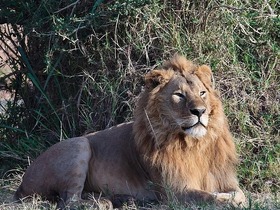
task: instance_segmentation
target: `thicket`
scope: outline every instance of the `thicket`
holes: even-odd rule
[[[0,71],[1,90],[10,92],[13,96],[5,105],[1,105],[4,111],[0,113],[0,174],[4,174],[7,170],[17,167],[26,167],[30,156],[31,160],[48,146],[66,138],[81,135],[87,132],[98,130],[132,119],[133,106],[143,84],[142,75],[176,53],[180,53],[200,64],[208,64],[212,67],[218,88],[220,89],[226,112],[241,155],[240,179],[243,186],[250,191],[257,192],[269,191],[276,192],[280,189],[280,67],[280,2],[275,0],[259,1],[226,0],[220,1],[206,0],[202,1],[126,0],[98,0],[94,1],[80,0],[47,0],[43,1],[35,0],[18,1],[2,0],[0,4],[0,46],[3,52],[3,64]]]

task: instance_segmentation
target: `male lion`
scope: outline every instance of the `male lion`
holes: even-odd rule
[[[235,147],[228,126],[219,97],[212,85],[211,79],[212,73],[208,66],[198,66],[180,56],[176,56],[164,64],[161,69],[153,70],[145,76],[145,90],[140,96],[134,115],[134,122],[124,123],[108,129],[83,136],[69,139],[54,145],[36,159],[27,169],[22,182],[15,194],[17,200],[35,193],[40,195],[47,199],[58,201],[58,207],[63,207],[73,198],[81,199],[82,192],[102,192],[103,194],[131,196],[137,200],[166,200],[169,191],[176,199],[183,204],[203,202],[230,203],[237,205],[244,204],[246,198],[238,185],[236,174],[237,157]]]

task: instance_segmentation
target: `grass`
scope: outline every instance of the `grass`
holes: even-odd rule
[[[12,194],[20,182],[22,172],[14,171],[12,173],[13,175],[8,178],[0,179],[0,185],[2,190],[0,191],[1,201],[0,199],[1,206],[0,204],[1,209],[17,210],[22,209],[55,209],[56,205],[52,203],[43,200],[39,197],[34,196],[30,198],[26,201],[22,203],[12,203]],[[248,199],[248,206],[241,209],[248,210],[254,210],[275,209],[279,209],[280,206],[279,193],[274,195],[261,193],[263,194],[251,193],[247,192],[246,195]],[[176,210],[181,209],[202,209],[206,210],[217,209],[227,209],[229,210],[234,209],[238,209],[229,205],[227,206],[220,207],[209,205],[189,205],[187,208],[178,203],[177,201],[171,198],[168,204],[161,204],[145,205],[142,209],[154,209],[163,210],[172,209]],[[91,197],[83,203],[79,204],[75,203],[71,205],[71,209],[89,209],[87,210],[96,209],[108,209],[108,203],[107,201],[96,196],[95,198]],[[123,209],[133,210],[131,209],[142,208],[139,206],[135,206],[135,204],[125,204]]]
[[[87,132],[103,129],[131,119],[133,107],[143,85],[142,75],[160,64],[175,53],[180,53],[200,64],[210,64],[216,80],[216,86],[220,91],[226,114],[240,154],[239,178],[242,187],[247,193],[251,203],[247,209],[279,209],[280,173],[280,62],[280,3],[274,0],[260,1],[249,1],[233,0],[193,2],[180,0],[172,4],[167,1],[117,1],[108,4],[102,1],[69,5],[65,3],[58,4],[51,0],[37,4],[27,1],[14,9],[17,13],[17,20],[11,13],[12,3],[8,0],[3,3],[3,13],[13,27],[13,31],[0,30],[0,45],[7,47],[5,41],[15,33],[16,38],[11,41],[12,45],[21,47],[20,53],[15,56],[9,56],[8,64],[10,71],[6,67],[0,70],[1,88],[12,93],[13,98],[5,108],[6,112],[0,114],[0,159],[1,193],[0,208],[11,209],[18,207],[7,203],[16,187],[25,168],[39,153],[56,142],[68,137],[81,135]],[[34,200],[19,207],[28,209],[45,208],[41,201]],[[179,209],[178,203],[171,202],[168,208]],[[24,27],[15,27],[18,23]],[[28,42],[23,42],[27,36]]]

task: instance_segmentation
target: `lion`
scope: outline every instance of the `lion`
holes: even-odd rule
[[[145,75],[145,89],[140,95],[134,113],[134,121],[125,123],[100,131],[62,141],[52,146],[38,157],[27,169],[23,177],[22,182],[15,194],[14,199],[19,200],[36,193],[46,199],[58,202],[57,207],[62,209],[72,200],[81,200],[82,192],[101,193],[112,197],[120,195],[130,196],[140,201],[167,201],[170,192],[181,204],[185,205],[204,202],[217,204],[230,203],[236,206],[244,204],[246,199],[238,183],[236,169],[238,160],[235,147],[218,93],[213,86],[211,68],[205,65],[199,66],[181,56],[176,55],[157,69],[152,70]]]

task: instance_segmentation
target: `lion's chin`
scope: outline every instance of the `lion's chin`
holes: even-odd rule
[[[191,136],[197,138],[202,137],[207,133],[207,129],[203,126],[202,125],[198,125],[198,126],[193,127],[185,129],[184,128],[184,133],[189,136]]]

